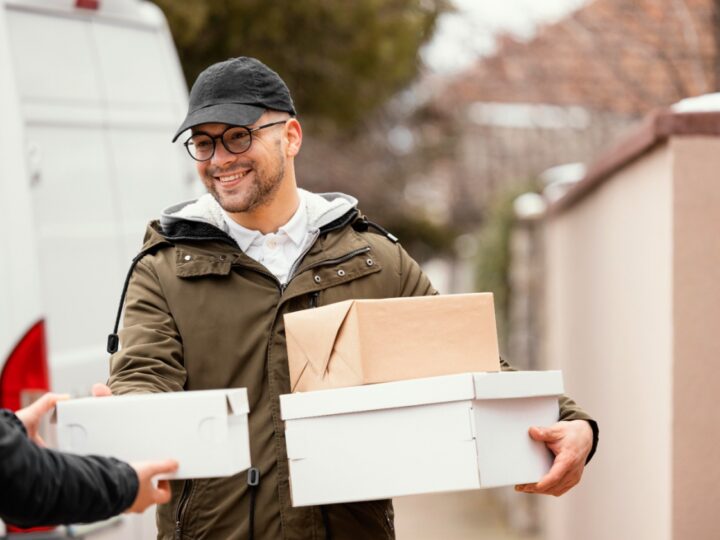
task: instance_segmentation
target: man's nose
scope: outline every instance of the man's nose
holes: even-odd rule
[[[221,167],[225,166],[231,162],[236,158],[236,155],[228,151],[223,144],[221,138],[217,137],[214,142],[215,142],[215,149],[211,161],[214,166]]]

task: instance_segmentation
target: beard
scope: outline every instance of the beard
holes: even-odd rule
[[[204,185],[208,191],[225,211],[229,213],[246,213],[271,203],[283,180],[285,173],[285,164],[278,146],[276,157],[270,164],[263,167],[258,166],[258,162],[252,161],[239,163],[221,172],[230,174],[234,170],[253,169],[247,174],[252,175],[249,182],[243,182],[232,191],[225,191],[218,187],[213,176],[221,170],[214,168],[208,168],[203,178]]]

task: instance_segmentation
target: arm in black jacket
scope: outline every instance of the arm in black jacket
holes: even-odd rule
[[[135,499],[138,489],[138,478],[133,468],[123,462],[110,458],[77,456],[39,447],[27,438],[23,424],[13,413],[7,410],[0,410],[0,518],[9,523],[24,527],[98,521],[120,513],[130,507]]]

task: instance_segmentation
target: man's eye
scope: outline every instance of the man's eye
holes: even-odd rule
[[[231,131],[226,134],[226,139],[230,142],[237,142],[245,140],[249,136],[248,132],[243,130],[237,131]]]
[[[193,144],[198,151],[204,151],[208,150],[212,147],[212,143],[210,140],[204,139],[203,140],[199,140],[193,141]]]

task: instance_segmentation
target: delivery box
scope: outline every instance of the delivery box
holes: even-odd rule
[[[371,300],[351,300],[285,315],[285,319],[291,392],[306,391],[478,371],[500,371],[499,357],[493,298],[492,293],[478,293]]]
[[[59,449],[85,455],[91,454],[115,457],[130,462],[136,461],[174,459],[179,462],[178,472],[164,476],[179,479],[229,476],[249,468],[250,464],[247,393],[245,388],[233,389],[126,395],[121,396],[85,398],[59,402],[57,406],[57,434]]]
[[[469,373],[356,387],[283,395],[280,399],[285,428],[293,506],[317,505],[389,498],[404,495],[483,488],[537,482],[549,469],[553,458],[545,445],[529,438],[528,430],[531,425],[546,426],[557,422],[559,413],[558,396],[564,391],[560,371],[540,372]]]

